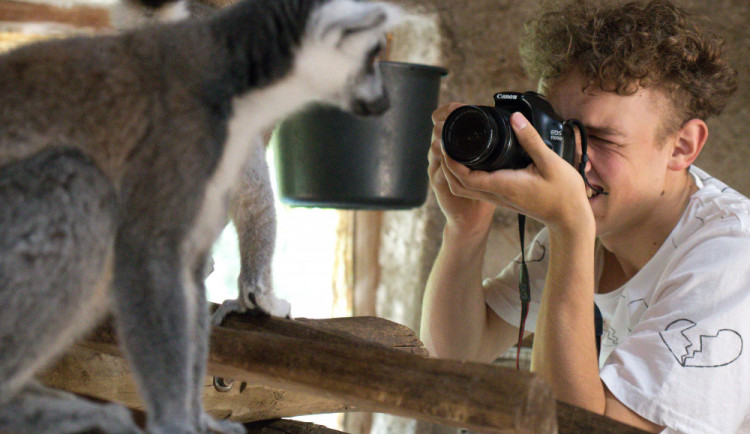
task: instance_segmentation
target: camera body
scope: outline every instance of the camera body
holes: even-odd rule
[[[444,124],[442,134],[443,146],[447,154],[453,159],[475,170],[491,171],[508,168],[517,169],[527,167],[532,161],[519,143],[510,126],[510,115],[515,112],[521,112],[536,130],[546,145],[570,164],[574,165],[576,146],[574,130],[570,123],[558,117],[549,103],[542,95],[532,91],[522,93],[514,92],[499,92],[494,95],[495,106],[462,106],[450,113]]]

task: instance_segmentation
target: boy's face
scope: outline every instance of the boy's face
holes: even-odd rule
[[[584,80],[579,74],[572,74],[555,82],[548,92],[548,97],[557,114],[566,119],[574,118],[579,120],[586,126],[588,138],[588,152],[590,163],[587,172],[588,181],[594,186],[602,188],[610,195],[595,195],[589,199],[597,226],[597,234],[604,242],[607,237],[626,237],[634,231],[647,229],[649,222],[658,222],[666,202],[662,200],[662,195],[674,186],[674,177],[667,167],[673,144],[668,136],[659,142],[659,128],[668,114],[666,97],[660,91],[649,89],[640,89],[635,95],[623,96],[601,90],[595,85],[583,91]]]

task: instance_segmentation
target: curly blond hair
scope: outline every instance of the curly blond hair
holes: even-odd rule
[[[737,87],[737,73],[724,58],[724,43],[715,33],[709,30],[707,21],[665,0],[618,2],[592,5],[590,1],[575,0],[542,14],[540,18],[527,22],[526,31],[521,43],[521,55],[527,71],[532,78],[538,79],[542,93],[557,79],[575,70],[583,73],[588,82],[587,86],[593,85],[624,95],[634,94],[640,87],[655,87],[664,91],[674,105],[674,115],[666,128],[677,128],[691,118],[705,119],[721,112]]]

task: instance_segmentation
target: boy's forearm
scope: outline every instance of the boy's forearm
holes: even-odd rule
[[[571,235],[561,235],[550,232],[550,262],[536,329],[532,360],[532,369],[548,381],[558,399],[602,414],[605,406],[604,388],[599,376],[594,329],[594,234],[588,232]]]
[[[446,228],[444,232],[443,242],[430,274],[424,296],[421,329],[421,338],[432,356],[447,358],[476,360],[483,331],[486,324],[486,305],[481,284],[481,272],[486,243],[487,234],[466,235],[457,233]]]

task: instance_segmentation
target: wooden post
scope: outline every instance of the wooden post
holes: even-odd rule
[[[340,210],[338,213],[338,222],[336,232],[336,241],[332,288],[333,286],[333,312],[334,316],[353,316],[354,306],[354,295],[353,291],[354,283],[354,246],[353,239],[355,211],[347,210]]]
[[[354,278],[353,297],[354,316],[377,316],[376,306],[377,290],[380,280],[380,264],[379,260],[381,229],[382,225],[383,211],[356,211],[354,216],[353,251]]]
[[[383,211],[343,211],[339,213],[341,221],[337,242],[338,246],[347,246],[348,250],[340,249],[336,252],[342,256],[337,256],[337,261],[339,265],[337,277],[344,275],[348,277],[345,281],[346,285],[341,285],[343,279],[337,278],[337,294],[346,294],[338,298],[345,297],[349,304],[350,309],[346,314],[352,316],[377,315],[377,289],[380,282],[380,264],[379,260],[381,231],[383,215]],[[369,432],[372,425],[372,412],[351,412],[344,415],[343,426],[346,432]]]

